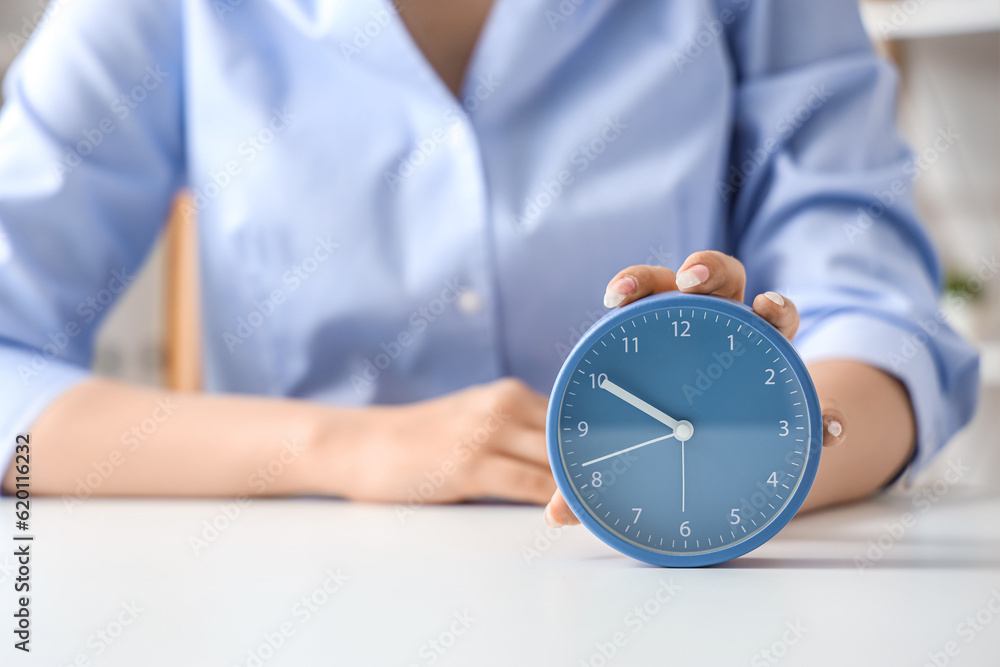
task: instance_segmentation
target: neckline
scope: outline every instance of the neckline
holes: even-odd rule
[[[456,104],[464,110],[464,100],[470,95],[469,90],[477,83],[483,52],[493,41],[501,5],[505,4],[505,0],[493,0],[475,42],[459,86],[458,96],[451,90],[417,43],[392,0],[376,0],[379,6],[393,16],[390,29],[394,31],[398,37],[401,54],[406,64],[425,80],[431,83],[440,95],[444,95],[450,103]],[[418,0],[404,0],[404,2],[413,2]]]

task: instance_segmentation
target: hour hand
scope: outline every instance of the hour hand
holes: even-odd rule
[[[601,388],[671,428],[679,441],[687,441],[693,434],[693,426],[686,420],[678,421],[606,378],[599,383]]]

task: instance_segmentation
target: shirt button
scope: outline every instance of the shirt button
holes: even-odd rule
[[[483,299],[480,293],[471,289],[466,289],[459,294],[457,302],[457,306],[460,312],[466,315],[472,315],[477,313],[483,308]]]

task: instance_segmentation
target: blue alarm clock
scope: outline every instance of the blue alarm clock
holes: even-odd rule
[[[669,292],[642,299],[603,317],[582,337],[562,366],[551,393],[546,425],[549,460],[560,491],[579,520],[607,545],[637,560],[663,566],[690,567],[714,564],[746,554],[774,536],[796,513],[810,489],[818,467],[823,436],[820,403],[806,368],[787,338],[744,304],[720,297]]]

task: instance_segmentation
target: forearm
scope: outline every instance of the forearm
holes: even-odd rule
[[[105,380],[93,380],[71,390],[52,404],[35,423],[31,431],[31,481],[33,493],[46,495],[149,496],[221,496],[337,493],[343,487],[350,470],[321,468],[316,451],[319,438],[347,443],[358,411],[342,410],[302,401],[232,396],[175,393]],[[4,490],[11,491],[14,473],[11,467],[4,480]],[[336,431],[339,423],[342,437],[329,438],[331,428]]]
[[[897,474],[910,458],[915,444],[916,431],[911,404],[906,390],[897,379],[882,371],[862,363],[836,360],[812,364],[808,367],[823,405],[836,405],[845,417],[844,442],[837,446],[824,448],[817,477],[802,509],[809,510],[862,498],[880,489]]]

